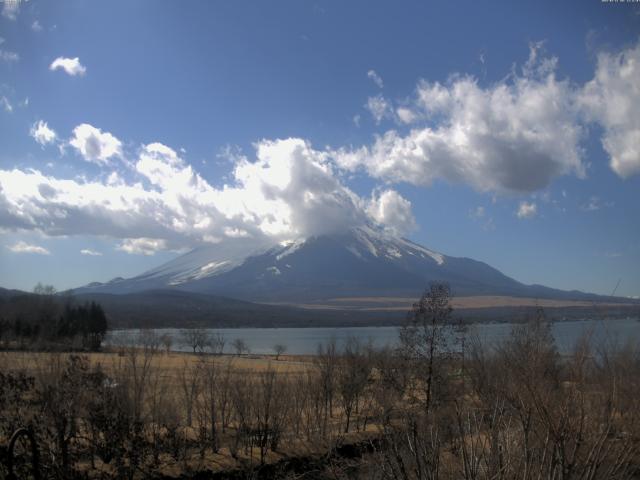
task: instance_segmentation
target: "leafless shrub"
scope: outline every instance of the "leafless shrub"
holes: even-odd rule
[[[250,350],[245,340],[241,338],[236,338],[232,343],[232,347],[237,355],[240,356],[246,353],[249,354]]]
[[[279,357],[284,354],[287,350],[287,346],[283,344],[276,344],[273,346],[273,350],[276,355],[276,360],[279,360]]]
[[[189,329],[183,329],[181,332],[182,343],[192,349],[194,354],[200,352],[198,353],[203,353],[207,347],[211,344],[211,339],[209,335],[205,329],[201,328],[193,328]]]

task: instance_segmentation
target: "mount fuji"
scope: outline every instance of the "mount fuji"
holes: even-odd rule
[[[150,290],[171,289],[202,294],[218,295],[253,302],[270,303],[303,304],[348,297],[366,298],[395,297],[417,298],[430,282],[448,282],[455,296],[506,296],[554,299],[589,300],[604,299],[599,296],[576,291],[564,291],[537,285],[526,285],[511,278],[485,263],[471,259],[447,256],[370,226],[358,226],[343,232],[304,238],[282,244],[263,245],[257,248],[247,240],[241,239],[225,244],[199,247],[154,269],[129,279],[118,278],[106,283],[93,283],[75,290],[76,293],[130,294]]]

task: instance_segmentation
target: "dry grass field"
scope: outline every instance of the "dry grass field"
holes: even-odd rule
[[[180,353],[127,347],[110,351],[86,353],[15,351],[0,352],[0,372],[7,376],[33,378],[33,387],[25,392],[26,404],[34,394],[45,407],[44,412],[20,410],[14,424],[28,423],[45,413],[47,428],[41,435],[43,451],[59,453],[62,448],[56,440],[60,427],[69,437],[65,448],[84,452],[74,458],[74,469],[86,472],[90,477],[134,475],[130,478],[144,478],[150,473],[177,477],[187,472],[245,469],[294,457],[320,455],[328,450],[338,434],[342,441],[356,442],[375,429],[373,424],[362,421],[364,411],[351,417],[349,432],[345,431],[343,406],[335,392],[329,412],[320,406],[326,393],[319,388],[317,364],[311,356],[223,355]],[[108,430],[121,414],[131,418],[131,425],[121,425],[123,446],[120,463],[105,461],[99,450],[109,450],[108,442],[118,442],[118,433]],[[112,419],[100,427],[106,430],[95,434],[91,410],[109,408],[104,414]],[[143,458],[134,468],[131,457],[141,443],[145,443]],[[60,416],[68,416],[75,427],[70,431],[56,423]],[[7,443],[12,427],[0,433],[0,445]],[[99,385],[85,380],[95,372],[101,372]],[[137,422],[144,426],[142,432],[135,434]],[[127,438],[141,436],[138,440]]]
[[[543,299],[507,296],[461,296],[451,298],[451,306],[456,309],[475,309],[509,307],[530,307],[553,308],[580,307],[592,307],[595,303],[588,301]],[[382,297],[343,297],[329,299],[321,303],[313,303],[297,304],[296,306],[309,309],[328,310],[341,310],[345,309],[367,311],[400,311],[405,312],[409,310],[416,298],[404,297]],[[621,302],[598,302],[597,306],[603,308],[634,304]]]
[[[236,370],[248,373],[256,373],[272,370],[279,374],[298,374],[307,371],[312,364],[312,356],[281,355],[277,361],[274,355],[237,355],[225,354],[223,355],[206,355],[207,360],[212,362],[220,367],[230,365]],[[24,371],[28,373],[36,373],[43,365],[48,365],[53,361],[64,361],[74,353],[65,352],[61,353],[20,351],[0,351],[0,369],[5,372],[12,371]],[[193,368],[204,359],[203,355],[184,352],[162,352],[158,351],[152,356],[150,366],[154,370],[163,372],[163,376],[170,378],[176,378],[179,371],[186,367]],[[81,355],[86,357],[92,366],[100,366],[107,372],[112,372],[121,367],[126,355],[113,349],[106,351],[85,353]]]

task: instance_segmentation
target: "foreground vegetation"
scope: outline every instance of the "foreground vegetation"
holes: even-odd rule
[[[339,349],[335,342],[320,346],[314,358],[250,358],[240,350],[238,355],[166,353],[159,338],[146,331],[136,348],[123,346],[113,353],[89,354],[8,352],[0,356],[0,445],[21,425],[32,431],[40,448],[40,470],[46,478],[142,478],[165,475],[188,475],[206,471],[235,471],[233,478],[280,477],[300,478],[461,479],[557,479],[634,478],[640,475],[640,352],[636,345],[593,345],[586,336],[568,357],[560,357],[542,312],[516,329],[501,344],[489,346],[466,337],[463,329],[452,321],[448,287],[434,284],[414,307],[401,331],[398,349],[376,350],[354,338]],[[284,462],[280,471],[262,466],[294,457],[326,459],[303,473]],[[368,446],[348,459],[329,454],[344,443]],[[30,454],[19,444],[20,469],[27,473]]]

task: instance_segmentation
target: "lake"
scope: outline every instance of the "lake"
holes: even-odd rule
[[[273,345],[282,344],[287,347],[286,353],[300,355],[315,354],[319,343],[326,343],[334,337],[340,346],[350,337],[355,336],[365,342],[371,341],[377,348],[396,344],[398,340],[398,327],[337,327],[335,328],[242,328],[206,329],[210,334],[222,334],[226,341],[225,352],[232,353],[231,343],[236,339],[243,339],[253,354],[273,354]],[[640,342],[640,320],[636,318],[569,321],[552,323],[552,331],[558,348],[561,353],[569,353],[579,338],[588,333],[594,345],[602,344],[602,342],[622,344],[631,341]],[[469,325],[468,336],[477,335],[485,344],[494,344],[509,336],[514,324],[506,323],[484,323]],[[108,333],[105,343],[109,345],[122,344],[135,345],[139,330],[113,330]],[[158,335],[169,334],[173,339],[172,351],[191,351],[190,347],[183,344],[180,329],[153,329]]]

